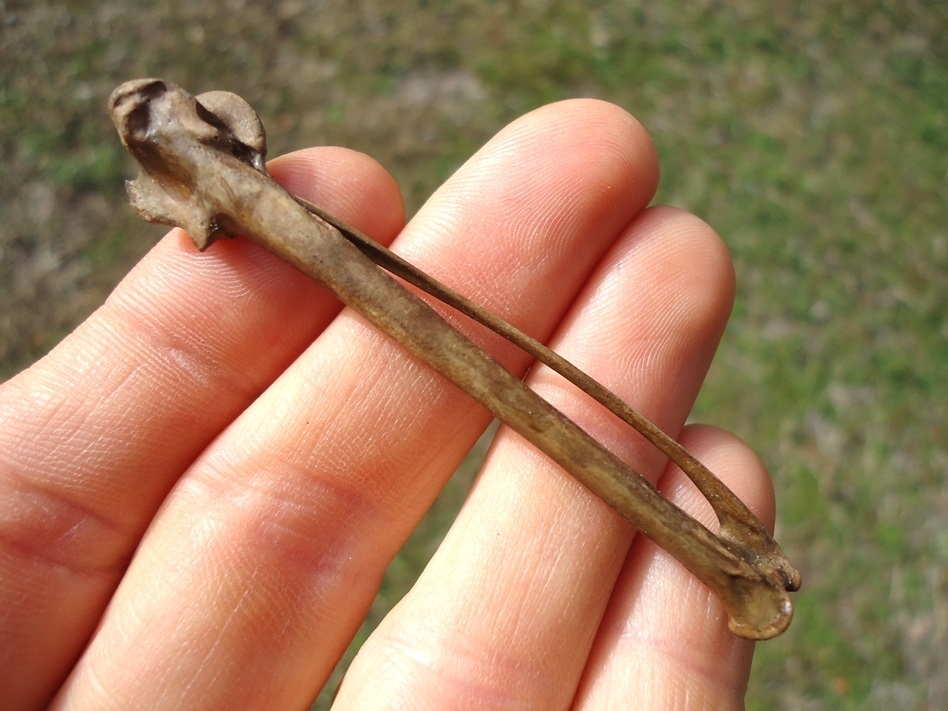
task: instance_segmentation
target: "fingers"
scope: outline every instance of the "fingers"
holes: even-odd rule
[[[130,704],[145,678],[162,678],[164,699],[177,705],[299,707],[316,693],[364,616],[387,564],[490,418],[475,403],[346,311],[319,338],[216,442],[184,477],[148,533],[96,636],[60,699],[65,702]],[[642,128],[620,109],[597,102],[582,101],[556,105],[529,115],[502,132],[438,192],[396,242],[397,249],[418,266],[545,339],[614,238],[650,198],[658,175],[654,152]],[[527,358],[465,323],[464,327],[518,373],[526,369]]]
[[[20,682],[0,684],[0,707],[24,708],[49,698],[67,674],[97,622],[144,531],[167,492],[199,452],[281,372],[339,311],[338,304],[307,279],[275,258],[243,240],[230,241],[199,255],[185,234],[175,229],[143,260],[93,316],[40,363],[2,386],[0,393],[0,609],[4,609],[0,624],[0,677]],[[327,206],[381,240],[390,240],[402,225],[401,199],[390,177],[375,162],[352,152],[321,150],[276,161],[272,171],[300,193]]]
[[[502,428],[462,514],[414,589],[367,642],[348,673],[336,703],[342,708],[382,708],[390,698],[411,698],[417,707],[510,708],[518,705],[559,709],[570,704],[581,680],[598,627],[623,566],[633,531],[622,519],[542,455]],[[553,343],[554,348],[673,434],[677,433],[694,400],[730,311],[734,283],[729,259],[717,236],[701,221],[671,209],[654,209],[641,214],[620,237],[568,312]],[[530,384],[602,442],[654,482],[662,471],[662,456],[633,431],[547,370],[538,370]],[[612,702],[619,707],[627,704],[632,695]]]
[[[609,708],[634,695],[646,708],[742,708],[754,645],[729,633],[724,610],[712,593],[667,554],[645,537],[637,537],[615,588],[615,592],[601,624],[575,707],[579,709]],[[682,434],[681,443],[709,467],[772,529],[774,514],[773,490],[766,469],[754,453],[732,435],[710,427],[688,426]],[[664,494],[714,531],[717,523],[711,508],[677,466],[669,465],[660,483]]]

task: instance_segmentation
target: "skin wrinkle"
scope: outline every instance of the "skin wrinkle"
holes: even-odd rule
[[[33,522],[18,534],[4,534],[6,541],[18,541],[17,549],[32,560],[41,561],[83,575],[115,574],[126,567],[130,553],[122,543],[132,534],[124,515],[109,515],[117,509],[100,504],[107,491],[89,487],[90,479],[69,463],[74,457],[62,457],[63,452],[72,449],[77,455],[89,460],[91,450],[98,450],[103,454],[92,459],[87,467],[114,451],[115,443],[125,438],[128,434],[112,422],[90,428],[85,426],[85,422],[99,422],[101,413],[112,413],[112,399],[120,399],[120,390],[136,379],[129,374],[108,373],[109,379],[118,381],[110,387],[108,398],[97,403],[93,412],[84,412],[76,405],[72,410],[82,413],[81,420],[68,428],[68,438],[59,445],[56,457],[49,457],[47,461],[32,461],[22,458],[17,462],[10,461],[9,456],[16,448],[5,449],[4,475],[5,485],[13,498],[21,500],[29,511],[43,510],[45,515],[18,516],[18,521]],[[51,479],[53,472],[49,467],[59,460],[59,477]],[[63,398],[51,408],[57,413],[69,401]],[[108,491],[110,501],[119,492]],[[43,472],[44,483],[40,483],[38,472]],[[49,422],[52,418],[48,413],[43,422]],[[131,372],[135,372],[144,366],[134,366]],[[98,501],[100,505],[91,505],[89,501]],[[45,535],[36,536],[41,529]],[[42,424],[37,430],[47,429]],[[51,521],[57,524],[50,529]]]
[[[634,644],[634,653],[623,656],[623,665],[662,666],[661,670],[655,673],[657,679],[671,680],[677,682],[673,690],[665,689],[670,701],[675,700],[674,707],[685,709],[696,708],[690,703],[693,697],[722,700],[727,699],[743,698],[743,689],[738,690],[723,681],[716,665],[711,660],[731,657],[729,650],[721,650],[718,655],[713,655],[701,650],[689,655],[682,647],[678,639],[664,644],[659,640],[651,637],[637,637],[630,634],[625,641]],[[698,657],[703,657],[708,663],[698,662]],[[663,661],[656,664],[656,659]]]
[[[342,529],[350,525],[343,522],[352,517],[344,512],[352,510],[352,496],[358,494],[355,499],[366,503],[365,495],[360,494],[364,491],[387,491],[390,487],[366,486],[364,480],[355,480],[349,475],[342,480],[334,473],[329,477],[314,478],[313,468],[326,466],[310,459],[306,452],[317,441],[302,447],[296,447],[274,451],[269,447],[266,436],[261,440],[244,441],[241,437],[237,439],[237,445],[250,456],[250,460],[243,459],[244,454],[238,454],[236,459],[230,456],[230,466],[237,476],[241,476],[246,484],[257,479],[246,474],[246,469],[263,471],[266,486],[272,486],[272,481],[279,481],[301,479],[307,482],[306,493],[313,500],[302,505],[307,506],[318,506],[317,511],[325,509],[327,516],[331,511]],[[325,507],[321,502],[326,486],[339,488],[341,484],[347,494],[342,498],[348,502],[342,506],[338,495],[330,498],[337,503]],[[382,495],[369,510],[360,515],[360,520],[378,523],[378,510],[386,501],[386,497]],[[397,471],[398,467],[390,463],[381,464],[377,461],[367,469],[364,464],[358,468],[363,471],[376,472],[380,471],[389,472]],[[383,461],[391,462],[395,453],[381,443],[374,450],[373,458],[382,457]],[[336,449],[333,472],[346,470],[346,452]],[[274,468],[286,467],[286,462],[292,462],[291,466],[296,474],[284,473],[275,477]],[[330,432],[323,431],[317,442],[322,447],[335,438]],[[341,563],[353,556],[345,550],[334,553],[332,557]],[[371,380],[360,384],[360,390],[372,391],[373,387]],[[218,456],[222,456],[228,450],[226,438],[218,449]],[[364,458],[367,453],[363,441],[358,450],[352,452]],[[286,430],[287,426],[271,419],[276,430]],[[330,413],[322,413],[332,422],[336,418]],[[270,400],[279,403],[283,402],[278,394]],[[279,520],[279,516],[270,515],[265,518]],[[355,393],[352,398],[359,401],[362,397]],[[317,382],[313,379],[303,377],[305,382]],[[327,561],[322,559],[317,565],[325,566]],[[329,398],[330,403],[339,399]]]
[[[103,710],[112,709],[116,708],[115,702],[110,703],[108,690],[109,686],[108,680],[101,679],[98,674],[93,674],[89,676],[89,695],[99,702],[99,708]]]
[[[545,708],[541,701],[542,695],[532,697],[524,692],[523,679],[531,679],[530,689],[548,688],[552,685],[541,668],[526,664],[523,656],[514,653],[506,654],[494,644],[489,647],[492,656],[485,657],[483,651],[475,642],[464,646],[458,644],[463,635],[451,638],[442,637],[443,646],[426,654],[422,652],[416,640],[404,635],[387,636],[386,641],[392,652],[387,658],[394,672],[387,675],[393,685],[392,696],[398,697],[402,684],[409,690],[413,685],[411,681],[423,676],[425,688],[436,693],[414,698],[415,703],[421,703],[426,708],[437,709],[455,707],[459,699],[463,699],[465,709],[501,709],[526,707]],[[471,673],[471,670],[483,670],[483,673]]]
[[[259,476],[249,475],[241,488],[236,490],[231,486],[203,486],[201,481],[190,481],[181,494],[188,499],[187,505],[197,510],[221,511],[223,521],[228,521],[240,533],[243,548],[253,549],[270,558],[277,556],[291,563],[293,568],[305,570],[308,577],[337,579],[344,576],[346,563],[355,557],[351,541],[341,532],[375,526],[380,518],[383,504],[367,494],[359,483],[339,476],[325,476],[278,461]],[[274,487],[272,481],[293,481],[299,484]],[[333,588],[327,581],[320,583],[313,581],[314,589],[322,586]],[[242,463],[245,471],[253,471],[253,462]],[[335,521],[333,526],[321,525],[326,520]],[[201,497],[206,496],[207,502],[202,508]]]
[[[521,584],[525,592],[520,598],[512,596],[504,599],[505,607],[502,617],[510,619],[513,623],[502,627],[509,632],[509,638],[528,640],[526,647],[539,647],[544,643],[542,636],[533,626],[536,610],[541,609],[545,600],[557,598],[558,580],[552,575],[539,577],[539,585],[531,585],[533,574],[530,568],[530,560],[525,560],[521,570]],[[541,539],[533,538],[533,548],[540,551],[548,569],[568,568],[574,578],[585,578],[598,572],[595,568],[596,557],[578,555],[586,546],[582,534],[585,527],[559,517],[545,532]],[[544,615],[545,622],[550,628],[557,629],[569,624],[571,602],[579,599],[576,594],[576,588],[570,588],[573,593],[563,596],[563,606],[554,609],[554,615]],[[592,643],[594,625],[590,625],[591,629],[585,642]],[[598,507],[600,502],[591,502]],[[578,546],[569,544],[580,542]],[[578,565],[573,559],[574,554]]]
[[[279,382],[253,407],[267,410],[262,420],[269,424],[244,436],[222,438],[220,446],[226,448],[233,445],[232,466],[239,468],[242,460],[263,461],[271,457],[285,457],[302,471],[326,469],[324,450],[332,450],[331,471],[350,471],[346,478],[352,481],[352,472],[365,472],[353,483],[381,494],[384,502],[392,473],[404,469],[409,459],[417,467],[436,454],[426,448],[420,461],[417,452],[408,452],[396,441],[388,441],[370,436],[353,441],[347,428],[340,431],[339,422],[360,418],[360,411],[372,404],[365,414],[397,431],[397,423],[403,420],[433,422],[435,418],[416,408],[406,409],[408,391],[414,392],[412,403],[423,400],[435,406],[438,400],[462,398],[458,392],[444,392],[438,381],[424,366],[412,360],[399,360],[377,354],[376,344],[398,358],[397,347],[353,322],[357,336],[345,322],[333,324],[328,335],[351,342],[353,338],[363,338],[375,342],[371,347],[357,347],[355,356],[330,381],[317,377],[326,368],[321,358],[296,365],[286,378],[303,386],[293,386],[294,393],[283,393]],[[329,405],[313,413],[299,407],[300,402],[325,402]],[[297,440],[289,446],[281,437],[283,432],[299,432]],[[425,392],[430,389],[432,395],[425,398]],[[350,377],[351,373],[358,373],[360,377]]]
[[[106,321],[98,320],[101,335],[109,334],[99,347],[100,352],[110,351],[113,343],[124,340],[124,348],[135,342],[143,356],[135,359],[126,372],[113,370],[99,372],[104,378],[100,390],[104,396],[97,399],[93,409],[83,415],[83,420],[70,427],[70,437],[78,440],[74,450],[85,459],[89,459],[90,447],[94,447],[111,458],[120,451],[126,451],[126,457],[135,457],[134,450],[146,445],[140,438],[120,424],[125,416],[124,406],[114,404],[127,401],[131,391],[152,390],[158,382],[176,383],[181,392],[194,393],[194,384],[199,384],[199,391],[210,393],[216,390],[216,383],[195,381],[183,382],[182,378],[190,378],[189,373],[201,374],[213,369],[200,367],[191,370],[179,371],[180,356],[155,356],[163,350],[164,344],[152,341],[153,332],[147,330],[125,340],[118,337],[116,329],[105,325]],[[95,478],[80,477],[73,466],[69,466],[64,472],[68,472],[70,479],[81,483],[87,497],[101,498],[101,493],[88,490],[89,482],[96,482]],[[225,392],[241,394],[242,385],[241,380],[234,375],[220,385],[226,388]],[[179,419],[189,411],[179,410],[167,418],[169,422]],[[120,442],[136,442],[133,450],[117,446]],[[68,440],[60,446],[57,458],[61,460],[63,448],[70,448]],[[162,374],[170,369],[177,377],[170,381]],[[91,430],[94,436],[90,439],[90,428],[85,427],[86,421],[97,423]],[[149,430],[153,429],[152,423],[147,421],[140,426]],[[79,413],[84,403],[77,403],[71,406]],[[172,391],[170,401],[177,400]],[[68,402],[64,397],[59,406]],[[103,433],[97,437],[95,431]]]
[[[254,583],[258,576],[258,568],[254,566],[235,604],[228,606],[229,612],[220,623],[211,628],[213,641],[194,670],[190,678],[181,689],[180,698],[182,708],[194,708],[200,705],[200,700],[205,695],[201,684],[212,687],[217,686],[222,674],[220,667],[213,667],[212,662],[217,655],[218,650],[224,649],[225,656],[228,651],[225,642],[229,631],[234,628],[242,628],[241,621],[248,616],[241,613],[256,590]],[[202,672],[210,667],[211,673],[206,677]],[[220,586],[223,592],[224,580]],[[271,615],[264,618],[271,619]]]
[[[385,380],[384,371],[373,367],[360,356],[358,360],[346,364],[363,374],[363,379],[352,381],[353,387],[341,395],[335,391],[339,382],[350,382],[338,373],[332,381],[320,380],[317,373],[323,368],[317,362],[306,369],[315,371],[313,376],[293,372],[292,377],[305,383],[304,387],[312,389],[312,393],[303,393],[302,398],[307,401],[326,401],[332,404],[333,410],[321,410],[315,418],[291,404],[296,398],[283,398],[277,383],[275,392],[267,394],[257,406],[264,406],[272,411],[264,418],[269,424],[266,429],[252,432],[249,439],[237,437],[231,466],[238,470],[240,457],[252,457],[256,460],[264,460],[270,457],[281,456],[281,452],[274,452],[268,442],[281,432],[299,430],[304,439],[288,449],[282,443],[279,450],[292,452],[292,459],[298,461],[301,468],[320,466],[320,460],[311,460],[308,452],[314,448],[325,446],[326,442],[338,440],[343,449],[336,449],[334,464],[337,469],[347,469],[346,459],[350,456],[365,457],[366,445],[373,443],[372,439],[360,440],[358,449],[346,450],[348,438],[334,435],[334,424],[337,420],[336,412],[345,412],[351,403],[357,404],[366,401],[366,395],[378,396],[380,392],[377,383]],[[373,469],[391,470],[397,468],[392,457],[396,455],[382,444],[373,448],[385,464],[374,465]],[[388,409],[398,412],[398,406],[402,400],[401,395]],[[226,448],[231,439],[226,437],[220,444]],[[360,353],[375,352],[373,349],[360,349]],[[298,423],[303,417],[306,426],[300,427]],[[409,370],[416,372],[421,369],[413,366]],[[377,341],[377,336],[373,333],[370,338]],[[317,431],[320,437],[312,437]],[[381,358],[383,363],[389,359]]]
[[[176,227],[165,239],[176,244],[176,248],[164,255],[163,260],[168,266],[163,278],[149,280],[147,290],[128,289],[120,306],[127,318],[132,319],[162,306],[164,291],[185,291],[193,296],[185,305],[177,303],[164,305],[169,311],[162,320],[187,324],[197,316],[199,320],[192,329],[194,341],[206,348],[210,345],[224,345],[233,338],[228,334],[247,329],[242,324],[248,310],[267,309],[272,301],[276,310],[285,317],[288,312],[306,312],[310,299],[290,293],[289,285],[296,286],[308,294],[324,296],[318,319],[304,318],[297,328],[311,331],[311,320],[323,326],[341,309],[337,301],[325,297],[324,290],[258,246],[244,239],[231,240],[225,247],[210,253],[199,253],[186,233]],[[258,325],[266,339],[279,339],[286,336],[287,326],[302,319],[284,318],[277,322],[264,322]],[[209,321],[215,323],[217,329],[209,330],[200,326]],[[148,316],[149,324],[163,314],[156,312]],[[201,309],[195,309],[191,303],[198,303]]]
[[[245,317],[243,311],[225,293],[224,298],[216,294],[195,300],[199,303],[215,303],[217,308],[197,310],[183,303],[168,304],[156,294],[124,289],[107,302],[101,324],[115,323],[114,332],[117,340],[120,331],[123,344],[134,343],[141,354],[141,362],[149,366],[154,374],[154,382],[163,388],[180,382],[181,391],[190,391],[192,384],[200,386],[198,392],[217,392],[233,394],[234,400],[244,401],[254,398],[267,384],[262,378],[251,379],[257,369],[248,367],[243,358],[234,358],[243,348],[241,341],[233,336],[247,330],[239,325]],[[177,323],[177,329],[155,329],[155,322]],[[211,331],[205,327],[210,321],[217,325]],[[155,354],[168,354],[164,357],[155,358]]]
[[[249,572],[249,577],[225,578],[218,576],[206,576],[197,580],[198,590],[187,587],[188,595],[183,598],[175,591],[183,585],[188,587],[190,578],[186,575],[168,581],[165,589],[159,593],[163,597],[191,602],[178,610],[178,620],[164,620],[160,626],[168,629],[164,632],[150,624],[146,634],[141,628],[148,620],[147,616],[131,622],[129,633],[138,648],[150,644],[165,644],[167,639],[174,639],[180,647],[190,653],[177,657],[166,683],[173,690],[194,679],[201,688],[201,705],[214,704],[214,699],[226,697],[230,690],[216,681],[222,669],[219,658],[210,678],[198,679],[198,668],[189,661],[199,649],[198,659],[212,662],[211,653],[216,644],[224,644],[222,654],[233,653],[233,644],[240,639],[251,644],[267,644],[271,639],[277,653],[290,641],[272,634],[273,622],[283,629],[291,629],[297,639],[304,633],[299,624],[289,627],[285,618],[286,600],[291,599],[299,611],[310,608],[305,591],[313,589],[299,583],[287,586],[281,576],[275,576],[272,571],[279,569],[279,560],[254,546],[241,545],[249,540],[244,536],[237,542],[240,558],[226,563]],[[217,560],[226,561],[228,556],[217,557],[229,547],[226,534],[223,539],[214,532],[222,530],[219,524],[195,533],[202,539],[196,546],[186,540],[180,541],[191,553],[199,553],[210,564]],[[201,600],[209,597],[220,602],[218,607],[231,621],[229,635],[221,629],[221,616],[208,617],[202,610]],[[226,517],[217,517],[233,533],[242,530],[238,522],[225,522]],[[263,700],[261,688],[243,702],[253,704]],[[159,551],[162,556],[175,555],[175,551]],[[187,512],[179,512],[185,519],[191,519]],[[227,511],[226,502],[219,502]],[[139,670],[139,676],[149,670]],[[124,626],[120,617],[119,628]],[[183,703],[188,708],[194,704]],[[122,663],[114,660],[111,665]]]
[[[119,286],[106,301],[103,307],[103,315],[135,333],[146,334],[155,331],[155,324],[174,323],[175,329],[165,329],[163,336],[180,342],[179,348],[209,341],[215,346],[227,341],[235,326],[240,327],[240,314],[234,314],[230,304],[236,295],[232,285],[235,280],[233,265],[217,257],[197,254],[190,263],[186,259],[197,251],[184,240],[190,241],[179,228],[166,235],[158,249],[157,260],[163,269],[154,269],[156,276],[145,281],[131,281]],[[222,327],[219,331],[207,332],[200,326],[209,322],[219,323]],[[190,294],[188,299],[168,299],[168,294],[179,292]]]
[[[185,486],[212,485],[207,494],[208,503],[225,511],[231,508],[243,511],[248,518],[260,520],[240,547],[258,550],[266,556],[278,555],[291,563],[294,569],[303,569],[312,589],[336,589],[346,577],[364,574],[346,570],[351,560],[366,559],[367,548],[355,553],[343,532],[383,526],[390,505],[384,497],[370,496],[368,492],[378,489],[350,476],[339,476],[348,469],[343,463],[321,475],[310,461],[299,462],[295,451],[275,451],[256,445],[251,445],[252,458],[248,461],[238,454],[236,461],[226,456],[226,445],[200,468],[201,478],[190,478]],[[386,565],[391,552],[380,549],[373,552],[371,558]],[[206,476],[215,470],[222,471],[216,461],[225,462],[225,470],[233,470],[233,475]],[[327,528],[318,523],[324,520],[333,520],[334,526]],[[192,504],[198,510],[206,510],[199,500]],[[288,482],[282,486],[274,488],[274,482]],[[185,499],[193,498],[182,490]],[[319,545],[314,548],[313,540],[319,540]],[[314,525],[320,533],[314,537]],[[249,472],[260,471],[258,477]]]
[[[18,512],[15,519],[5,515],[0,534],[0,540],[7,551],[32,564],[40,564],[58,575],[65,573],[76,576],[113,578],[127,567],[129,556],[119,542],[128,534],[119,524],[46,487],[42,487],[20,478],[20,488],[13,495],[17,500]],[[105,545],[111,539],[117,540],[114,545]],[[16,476],[11,472],[6,472],[5,476]]]

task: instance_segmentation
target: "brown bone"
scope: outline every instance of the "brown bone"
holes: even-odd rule
[[[123,143],[140,164],[140,176],[127,184],[132,204],[145,220],[182,227],[202,251],[217,239],[242,235],[262,245],[315,280],[461,389],[541,450],[682,563],[722,599],[733,633],[751,639],[768,639],[783,632],[793,618],[789,593],[800,588],[800,576],[762,524],[728,488],[679,444],[604,387],[535,340],[420,271],[349,226],[280,188],[265,170],[265,132],[254,110],[237,95],[214,91],[195,98],[177,86],[154,78],[124,82],[110,96],[110,111]],[[439,316],[428,304],[382,270],[378,265],[433,295],[498,332],[570,380],[631,425],[686,472],[713,507],[721,525],[717,536],[665,498],[653,485],[602,446]]]

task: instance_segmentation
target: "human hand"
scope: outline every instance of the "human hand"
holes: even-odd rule
[[[99,311],[46,358],[0,389],[0,638],[0,707],[38,706],[58,692],[56,704],[76,707],[299,708],[316,695],[363,618],[386,566],[490,418],[485,411],[285,264],[244,240],[221,242],[202,255],[175,229],[145,258]],[[467,504],[420,581],[365,644],[342,685],[336,706],[363,709],[411,702],[412,708],[605,707],[635,700],[636,706],[740,706],[754,645],[729,634],[723,609],[698,581],[536,450],[502,428]],[[408,260],[545,341],[681,440],[768,522],[774,517],[770,483],[759,460],[733,437],[709,427],[683,426],[726,321],[734,289],[730,260],[710,227],[672,208],[645,209],[658,181],[655,153],[643,129],[621,110],[596,101],[573,101],[545,107],[508,127],[454,176],[401,233],[395,247]],[[272,161],[269,169],[282,184],[386,244],[402,229],[403,213],[396,186],[375,162],[349,151],[324,147]],[[701,519],[714,518],[685,478],[633,432],[543,368],[528,378],[533,387]],[[458,324],[516,373],[525,373],[529,359],[501,340],[459,320]]]

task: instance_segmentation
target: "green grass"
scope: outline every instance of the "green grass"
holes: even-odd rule
[[[273,154],[315,143],[344,144],[377,156],[403,184],[411,211],[489,136],[521,112],[569,96],[598,96],[626,107],[650,129],[662,159],[661,200],[692,210],[717,228],[733,253],[740,289],[732,322],[695,412],[697,418],[733,429],[757,448],[774,471],[780,514],[780,540],[805,575],[794,624],[785,636],[759,646],[748,699],[750,709],[936,708],[948,705],[942,662],[948,649],[948,536],[945,532],[948,398],[948,212],[945,208],[948,111],[948,7],[941,3],[810,1],[782,6],[757,0],[732,3],[529,2],[402,3],[397,12],[378,0],[352,5],[338,0],[314,12],[290,3],[254,3],[235,13],[219,2],[112,5],[72,13],[59,4],[6,10],[11,19],[0,38],[5,64],[0,81],[0,146],[10,179],[0,186],[0,292],[5,304],[0,334],[0,373],[11,373],[27,364],[92,308],[155,237],[126,221],[111,229],[113,213],[127,214],[120,184],[132,167],[120,154],[102,105],[114,84],[137,75],[161,75],[197,90],[228,87],[245,95],[266,118]],[[411,584],[463,497],[469,474],[450,487],[431,518],[394,564],[369,625]],[[67,271],[43,269],[51,257]]]

